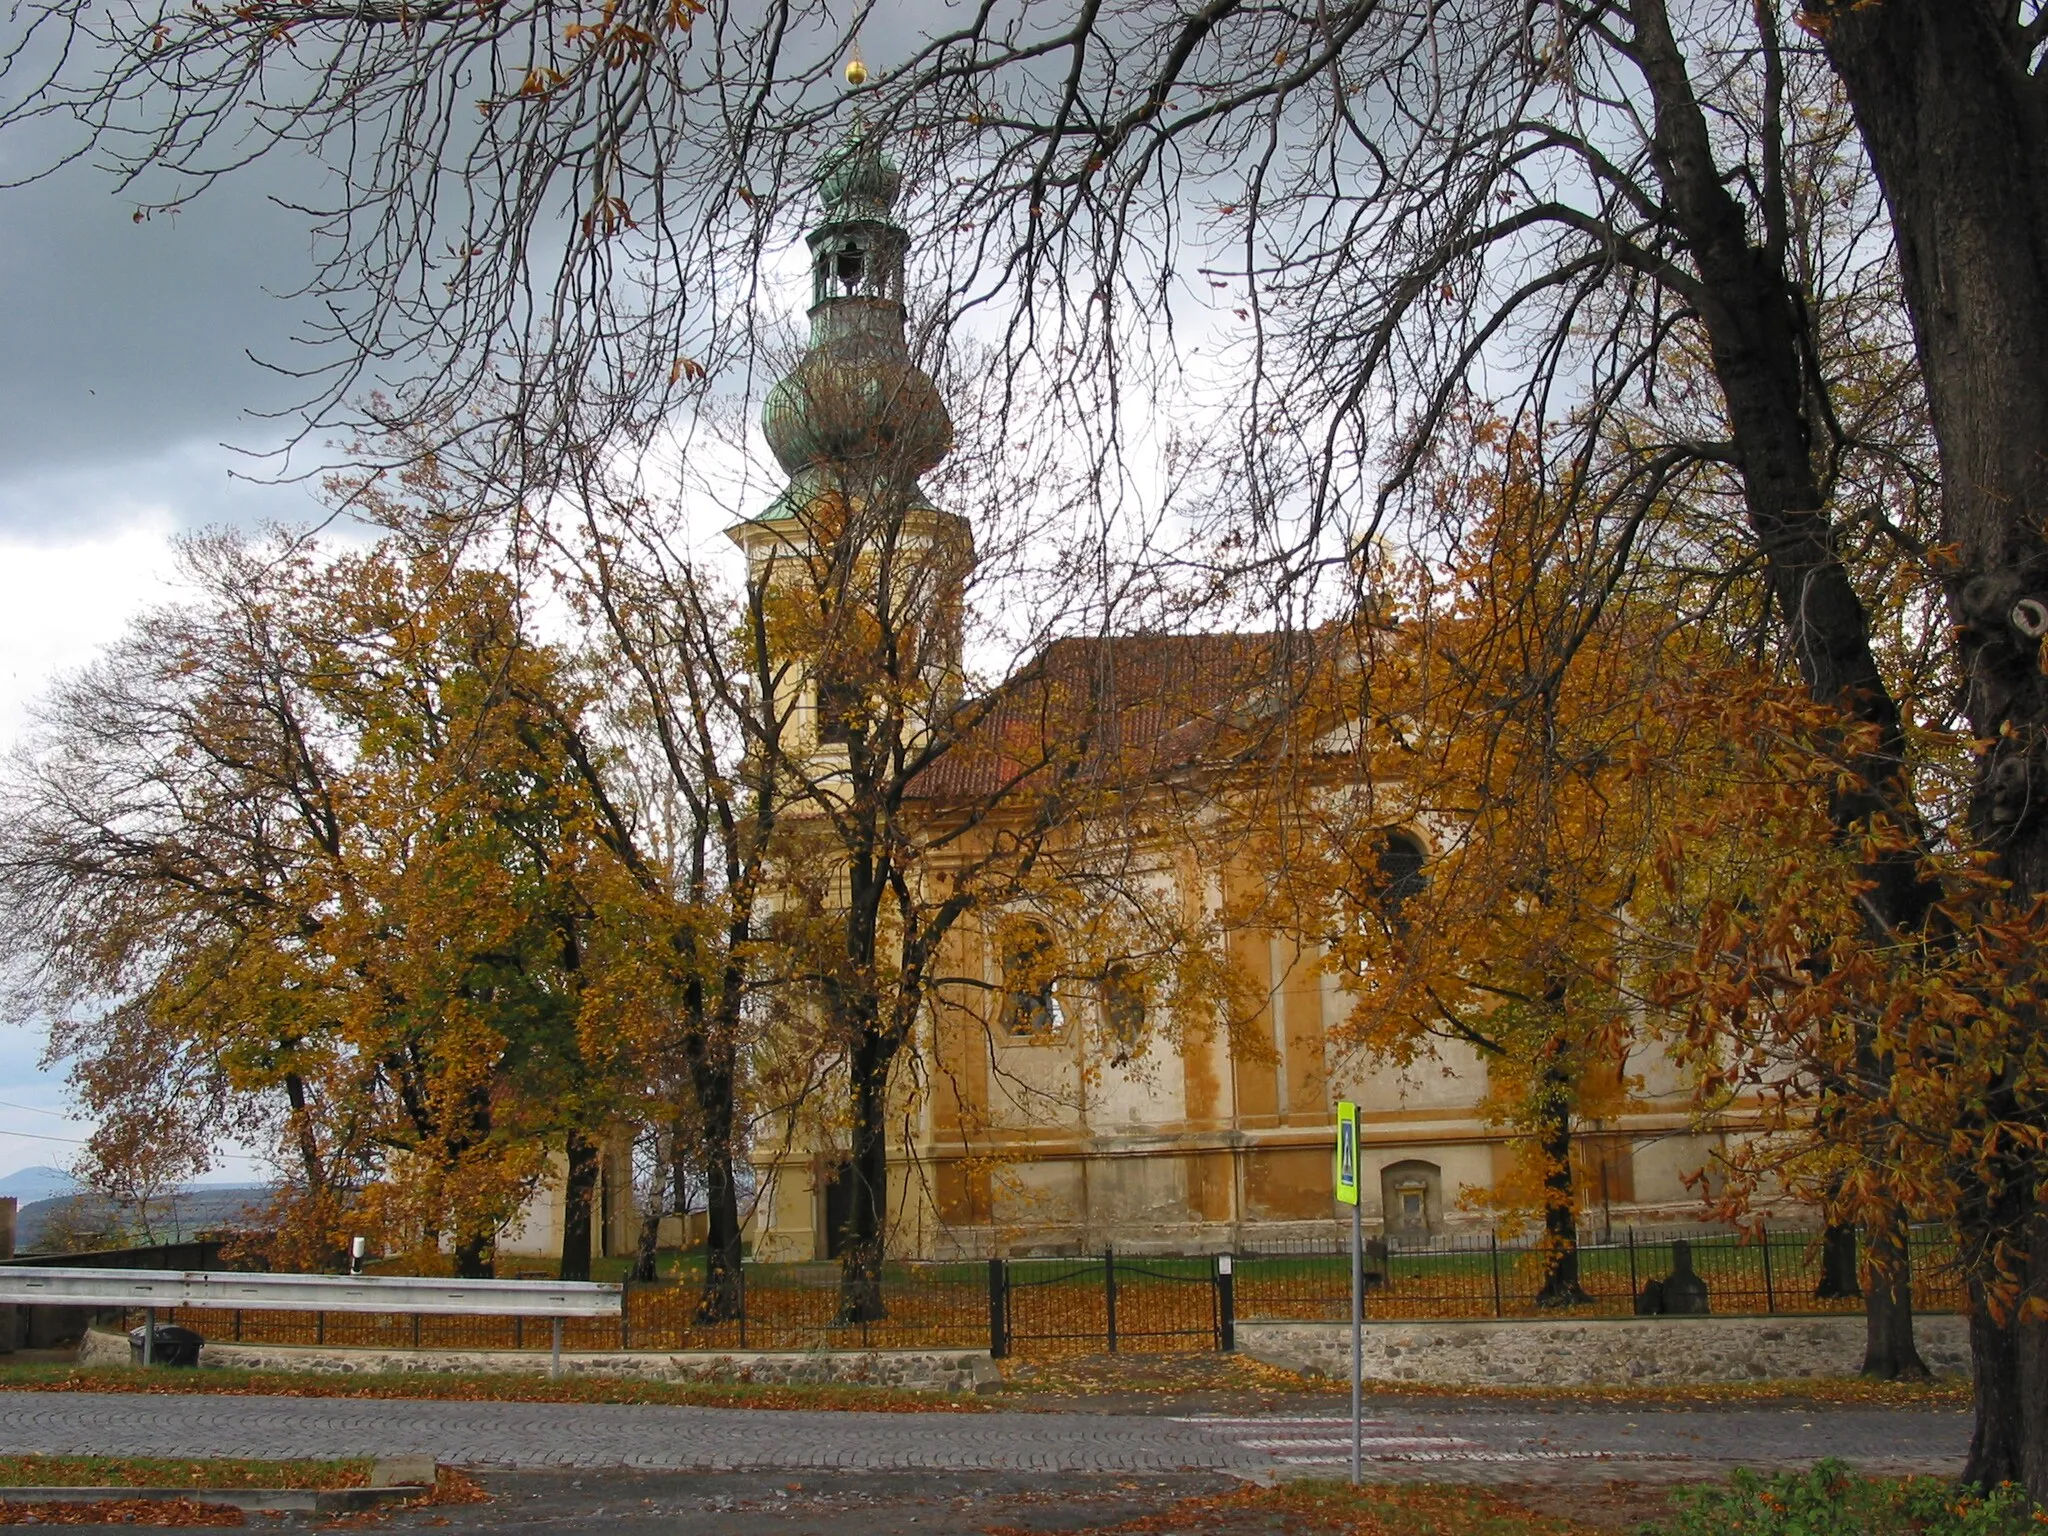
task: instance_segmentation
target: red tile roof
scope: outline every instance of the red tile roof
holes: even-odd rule
[[[926,800],[980,801],[1069,769],[1093,786],[1166,777],[1214,760],[1231,738],[1265,715],[1299,638],[1268,633],[1197,633],[1077,638],[1054,641],[994,693],[962,704],[962,713],[974,721],[964,737],[916,779],[915,794]]]

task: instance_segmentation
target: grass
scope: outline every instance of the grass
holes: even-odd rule
[[[1523,1316],[1628,1315],[1643,1284],[1671,1273],[1673,1262],[1669,1240],[1614,1244],[1582,1243],[1579,1252],[1581,1286],[1595,1298],[1591,1306],[1539,1310],[1533,1300],[1545,1277],[1546,1257],[1542,1252],[1506,1247],[1494,1251],[1479,1239],[1470,1247],[1442,1251],[1390,1253],[1385,1281],[1368,1291],[1368,1315],[1409,1320]],[[1819,1253],[1807,1234],[1783,1234],[1764,1246],[1714,1234],[1691,1240],[1694,1269],[1706,1281],[1715,1310],[1724,1313],[1860,1313],[1860,1301],[1817,1300]],[[1333,1319],[1347,1315],[1349,1260],[1344,1254],[1248,1255],[1237,1260],[1237,1314],[1242,1319]],[[1943,1248],[1915,1243],[1917,1301],[1923,1311],[1957,1310],[1962,1300]]]
[[[2035,1516],[2011,1495],[1976,1500],[1933,1478],[1861,1478],[1837,1464],[1824,1463],[1808,1471],[1766,1479],[1740,1473],[1726,1485],[1665,1488],[1617,1482],[1487,1487],[1304,1480],[1182,1500],[1157,1513],[1090,1530],[1090,1536],[1467,1536],[1825,1536],[2037,1536],[2048,1529],[2048,1515]],[[994,1527],[990,1536],[1026,1536],[1020,1529]]]
[[[171,1487],[200,1489],[283,1488],[326,1489],[365,1486],[372,1466],[368,1459],[263,1461],[243,1459],[179,1459],[29,1454],[0,1456],[0,1487]]]
[[[1112,1524],[1088,1527],[1088,1536],[1262,1536],[1286,1532],[1286,1536],[1589,1536],[1626,1528],[1541,1509],[1520,1496],[1524,1490],[1499,1490],[1427,1484],[1369,1484],[1355,1488],[1343,1483],[1307,1480],[1180,1500],[1162,1511]],[[1634,1495],[1623,1501],[1631,1514],[1664,1509],[1660,1495],[1647,1502]],[[1033,1536],[1020,1527],[993,1526],[988,1536]],[[1577,1507],[1616,1503],[1575,1490]]]

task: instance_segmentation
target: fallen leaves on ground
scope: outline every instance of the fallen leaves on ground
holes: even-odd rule
[[[1290,1398],[1317,1397],[1348,1406],[1348,1380],[1300,1375],[1241,1354],[1189,1353],[1155,1355],[1081,1354],[1004,1362],[1003,1397],[1014,1406],[1033,1406],[1031,1398],[1098,1399],[1123,1395],[1230,1394],[1246,1407],[1270,1406]],[[1775,1381],[1642,1384],[1627,1386],[1461,1386],[1371,1379],[1365,1384],[1368,1397],[1480,1402],[1495,1401],[1599,1405],[1741,1406],[1759,1404],[1965,1406],[1971,1401],[1969,1382],[1961,1378],[1892,1382],[1850,1378],[1806,1378]]]
[[[0,1367],[0,1390],[173,1394],[204,1393],[295,1397],[668,1405],[899,1412],[987,1412],[994,1406],[974,1397],[852,1384],[802,1385],[649,1382],[593,1377],[570,1377],[553,1381],[537,1377],[427,1373],[341,1376],[310,1372],[266,1372],[211,1369],[146,1371],[120,1368]]]
[[[28,1454],[0,1455],[0,1487],[93,1487],[306,1488],[324,1489],[363,1486],[367,1481],[371,1464],[368,1459],[271,1461],[229,1458],[211,1459],[176,1459]]]
[[[0,1502],[0,1525],[76,1525],[123,1524],[163,1526],[239,1526],[246,1522],[242,1511],[230,1506],[205,1503],[192,1498],[163,1501],[141,1500],[111,1500],[82,1503],[37,1502]]]
[[[1183,1499],[1163,1510],[1118,1522],[1063,1530],[1058,1536],[1593,1536],[1615,1528],[1539,1511],[1505,1491],[1431,1485],[1368,1484],[1361,1487],[1321,1482],[1296,1482],[1268,1488],[1247,1488],[1219,1495]],[[990,1526],[987,1536],[1046,1536],[1020,1527]]]
[[[437,1467],[433,1492],[422,1502],[437,1505],[486,1503],[490,1501],[490,1495],[480,1484],[459,1468],[442,1465]]]

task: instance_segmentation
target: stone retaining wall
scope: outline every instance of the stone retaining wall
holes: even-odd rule
[[[1363,1329],[1363,1379],[1445,1386],[1511,1386],[1646,1385],[1855,1375],[1863,1357],[1865,1324],[1862,1316],[1776,1316],[1763,1317],[1672,1317],[1559,1320],[1368,1322]],[[1238,1352],[1298,1373],[1341,1379],[1350,1376],[1350,1326],[1345,1323],[1239,1322],[1234,1326]],[[1967,1320],[1952,1314],[1917,1317],[1916,1340],[1922,1357],[1936,1375],[1969,1373]]]
[[[670,1382],[738,1382],[758,1384],[835,1383],[875,1385],[944,1392],[987,1390],[1000,1382],[1000,1370],[986,1352],[954,1351],[881,1350],[864,1352],[738,1352],[732,1353],[562,1352],[562,1375]],[[551,1361],[548,1351],[492,1351],[380,1349],[207,1343],[200,1352],[200,1367],[344,1374],[460,1373],[546,1375]],[[132,1360],[126,1335],[97,1330],[88,1331],[80,1345],[79,1364],[90,1366],[129,1366]]]

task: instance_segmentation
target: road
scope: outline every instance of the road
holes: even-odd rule
[[[1348,1458],[1349,1421],[1323,1413],[1151,1415],[1083,1412],[895,1413],[750,1410],[665,1406],[0,1391],[0,1452],[276,1458],[424,1455],[465,1467],[528,1471],[1126,1474],[1205,1472],[1259,1481],[1338,1470]],[[1959,1409],[1779,1406],[1663,1408],[1385,1400],[1371,1406],[1365,1450],[1375,1476],[1477,1481],[1585,1478],[1704,1479],[1738,1465],[1779,1468],[1833,1456],[1872,1470],[1953,1472],[1966,1449],[1970,1419]]]

